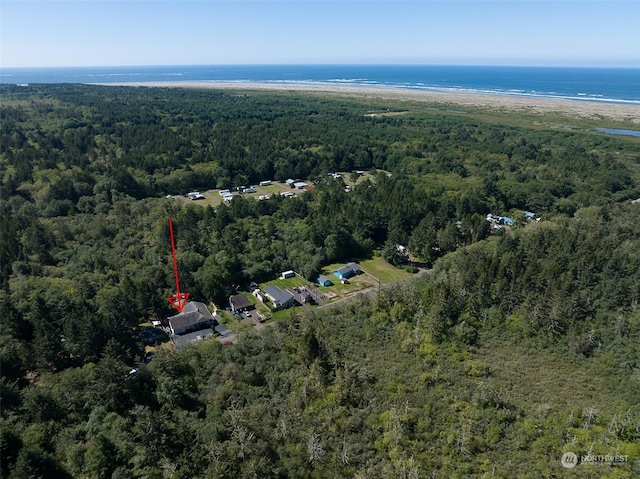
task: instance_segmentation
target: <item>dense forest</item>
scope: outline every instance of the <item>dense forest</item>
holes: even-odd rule
[[[630,202],[640,196],[640,138],[610,136],[592,129],[603,121],[515,112],[461,111],[413,103],[304,94],[70,85],[0,86],[0,267],[1,477],[121,478],[278,477],[304,478],[561,477],[637,477],[640,473],[640,205]],[[161,349],[135,376],[126,374],[137,363],[140,323],[172,315],[165,298],[174,291],[167,218],[174,218],[182,285],[196,299],[223,305],[233,287],[293,269],[312,281],[324,265],[379,255],[402,268],[394,246],[402,243],[431,273],[332,308],[305,312],[298,310],[258,332],[243,331],[235,346],[212,341],[179,351]],[[316,188],[292,199],[275,195],[265,202],[241,197],[215,208],[164,197],[289,178],[304,178]],[[616,455],[620,462],[564,469],[559,459],[565,451],[582,456]],[[371,172],[350,191],[328,172]],[[493,231],[484,217],[490,213],[515,218],[514,226]],[[526,222],[523,210],[535,212],[542,220]]]

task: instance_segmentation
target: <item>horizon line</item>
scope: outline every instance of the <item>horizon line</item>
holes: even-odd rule
[[[88,68],[147,68],[170,67],[249,67],[284,66],[288,67],[305,66],[381,66],[393,66],[458,67],[485,67],[489,68],[504,67],[533,68],[556,68],[633,69],[640,69],[640,64],[636,65],[621,64],[617,65],[603,64],[575,64],[519,63],[441,63],[419,62],[381,62],[377,63],[365,62],[320,62],[298,63],[276,62],[259,62],[255,63],[202,63],[132,64],[74,65],[22,66],[8,66],[0,65],[0,71],[4,69],[11,69],[16,70],[25,69]]]

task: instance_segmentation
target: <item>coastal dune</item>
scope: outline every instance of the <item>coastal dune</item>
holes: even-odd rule
[[[352,97],[422,102],[434,104],[483,107],[494,109],[529,111],[535,113],[557,113],[586,118],[622,121],[640,125],[640,106],[621,103],[613,103],[594,101],[585,101],[553,98],[533,97],[499,94],[421,90],[415,90],[384,86],[370,86],[331,84],[320,82],[294,82],[280,83],[205,81],[185,82],[142,82],[108,83],[103,85],[108,86],[169,87],[176,88],[242,90],[258,90],[323,93],[348,97]]]

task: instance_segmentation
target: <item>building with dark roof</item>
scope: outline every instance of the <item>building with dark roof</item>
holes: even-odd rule
[[[250,302],[248,298],[245,294],[238,294],[230,296],[229,300],[231,308],[233,312],[240,312],[245,311],[252,308],[253,305]]]
[[[204,303],[193,301],[186,304],[182,312],[174,316],[168,317],[169,327],[173,335],[180,335],[204,329],[208,327],[215,327],[220,324],[213,316]]]
[[[334,271],[333,275],[341,279],[346,279],[351,277],[362,273],[360,266],[356,263],[351,262],[340,268]]]
[[[272,285],[267,285],[264,289],[266,295],[273,303],[276,309],[281,309],[286,308],[294,304],[294,298],[293,294],[286,290],[281,290],[278,286]]]

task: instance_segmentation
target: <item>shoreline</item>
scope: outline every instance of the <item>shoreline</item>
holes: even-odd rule
[[[474,92],[455,92],[431,90],[418,90],[389,86],[371,86],[336,84],[330,84],[322,82],[294,82],[280,83],[223,81],[201,81],[134,82],[95,83],[102,86],[131,86],[136,87],[205,89],[220,90],[302,92],[328,94],[356,98],[364,98],[422,102],[431,104],[456,105],[485,108],[528,111],[536,114],[553,113],[560,113],[583,118],[616,120],[640,125],[640,105],[633,105],[600,101],[544,97],[521,96],[509,94]]]

